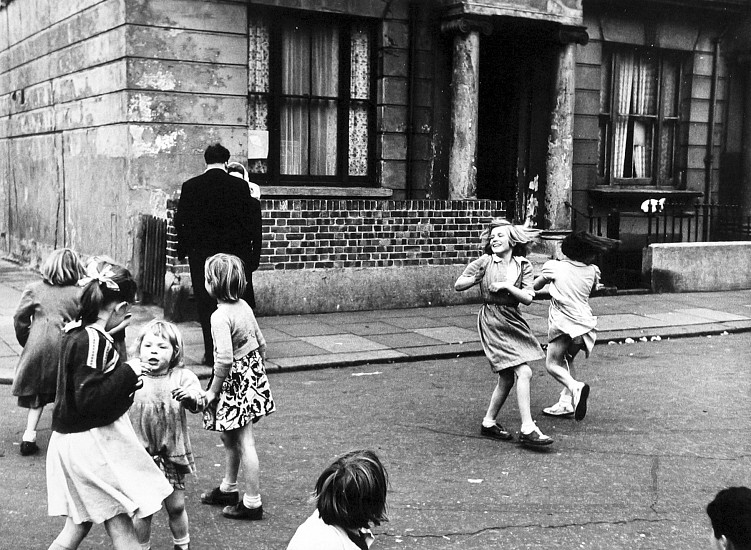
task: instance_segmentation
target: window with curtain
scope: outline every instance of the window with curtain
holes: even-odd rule
[[[269,131],[269,159],[250,160],[251,171],[269,184],[326,185],[367,185],[372,179],[373,127],[374,113],[372,76],[373,52],[373,29],[370,22],[329,16],[317,18],[296,17],[284,12],[283,16],[251,15],[249,22],[249,123],[251,131]]]
[[[599,148],[598,172],[601,178],[610,184],[643,185],[679,185],[681,164],[679,138],[684,59],[676,53],[652,49],[646,50],[625,47],[605,49],[603,57],[600,102]]]

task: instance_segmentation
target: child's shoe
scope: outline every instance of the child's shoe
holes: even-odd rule
[[[548,436],[543,434],[539,429],[540,428],[535,427],[533,431],[526,433],[520,432],[519,441],[523,444],[535,447],[546,446],[551,444],[555,441]]]
[[[481,426],[481,435],[490,438],[500,440],[510,440],[513,438],[512,434],[508,431],[502,426],[497,423],[491,427]]]
[[[587,412],[587,401],[590,391],[590,387],[587,383],[580,386],[573,390],[573,405],[575,413],[574,417],[577,421],[581,421],[585,416]]]
[[[221,491],[219,487],[216,487],[209,492],[201,494],[200,499],[203,504],[212,505],[232,506],[238,503],[239,499],[239,491],[225,492]]]
[[[543,409],[543,414],[550,416],[562,417],[566,417],[574,415],[575,410],[571,402],[560,401],[552,406]]]
[[[241,500],[234,505],[224,507],[222,514],[225,517],[231,519],[241,519],[253,521],[261,520],[263,516],[263,509],[262,505],[257,508],[247,508]]]
[[[39,448],[35,441],[22,441],[20,445],[20,454],[23,456],[27,456],[32,455],[38,452]]]

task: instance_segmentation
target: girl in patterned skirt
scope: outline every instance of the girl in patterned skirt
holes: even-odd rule
[[[481,435],[498,440],[510,440],[514,436],[495,420],[515,381],[517,385],[517,399],[521,419],[520,442],[527,445],[540,446],[550,445],[554,441],[541,432],[532,419],[530,407],[530,383],[533,373],[527,363],[544,357],[541,347],[519,311],[519,304],[529,305],[534,298],[532,265],[524,256],[524,245],[532,240],[532,233],[521,226],[515,226],[505,219],[494,218],[482,233],[483,256],[471,262],[455,283],[455,290],[464,291],[479,283],[484,304],[481,308],[478,317],[478,329],[484,351],[494,372],[498,374],[498,380],[481,427]]]
[[[240,296],[244,294],[246,282],[242,261],[236,256],[221,253],[207,258],[205,265],[205,284],[207,292],[218,301],[218,307],[211,317],[211,328],[214,345],[214,363],[213,372],[205,398],[204,425],[206,429],[220,432],[227,459],[224,478],[219,486],[200,496],[203,504],[224,505],[223,516],[233,519],[260,520],[263,514],[259,485],[259,466],[252,425],[262,417],[275,411],[275,407],[264,366],[266,351],[265,341],[251,308]],[[244,496],[240,500],[237,485],[238,470],[242,463],[248,487]]]

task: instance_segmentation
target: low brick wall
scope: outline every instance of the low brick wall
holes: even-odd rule
[[[653,292],[679,292],[751,289],[751,242],[708,242],[706,243],[686,243],[652,244],[644,250],[642,271],[649,281]]]
[[[505,204],[498,201],[455,201],[329,200],[296,199],[292,200],[263,200],[263,245],[261,265],[253,277],[259,315],[295,314],[394,308],[465,303],[477,300],[477,292],[456,293],[453,289],[453,283],[466,264],[480,254],[479,245],[480,232],[489,217],[505,217]],[[165,311],[185,311],[170,296],[186,296],[185,287],[190,285],[188,266],[178,264],[175,255],[175,238],[172,220],[176,202],[171,202],[168,213],[168,264],[179,280],[168,274]]]

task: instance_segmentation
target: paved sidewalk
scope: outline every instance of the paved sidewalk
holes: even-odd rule
[[[259,323],[268,344],[268,370],[298,370],[483,354],[476,328],[476,318],[479,304],[457,306],[320,314],[260,317]],[[751,290],[674,294],[645,294],[621,293],[616,295],[593,297],[590,302],[598,319],[598,344],[625,344],[630,340],[657,339],[751,331]],[[24,286],[40,277],[37,273],[0,259],[0,383],[10,383],[21,348],[15,338],[12,317]],[[202,379],[210,376],[210,369],[200,364],[203,351],[201,331],[197,321],[179,324],[186,343],[186,362]],[[546,343],[548,299],[540,299],[522,310],[531,327],[542,343]],[[163,316],[160,308],[153,306],[137,306],[127,340],[132,343],[139,326],[151,319]]]

